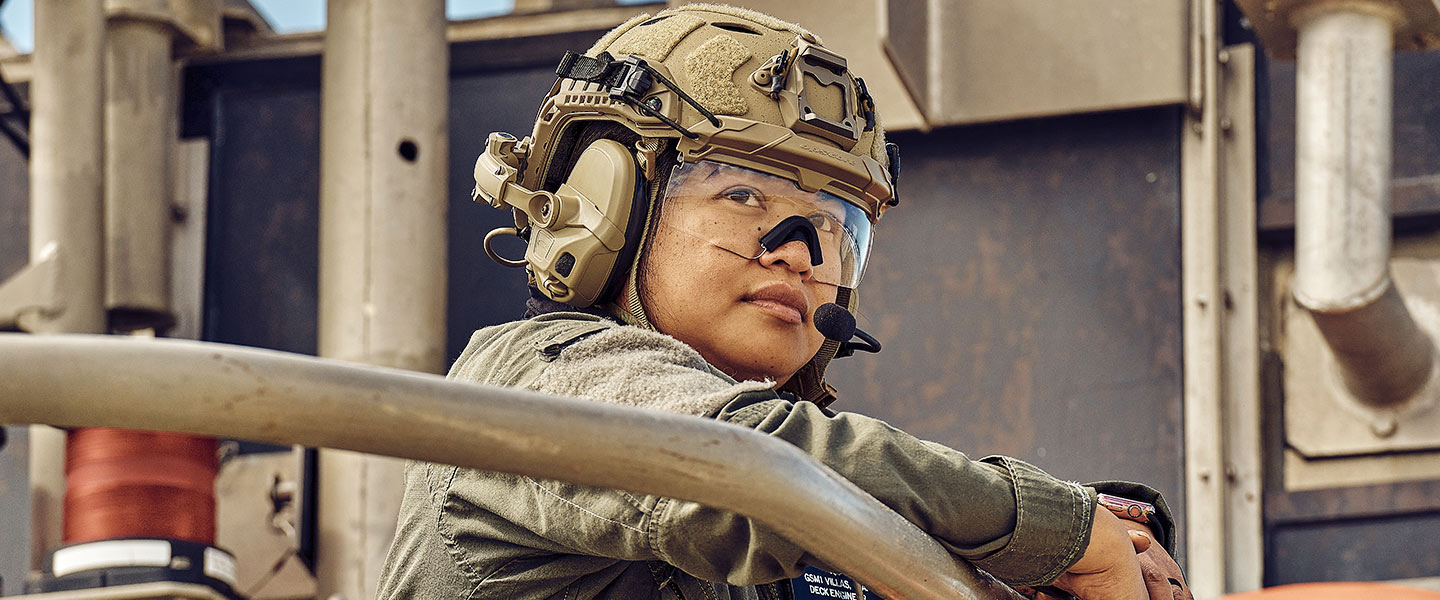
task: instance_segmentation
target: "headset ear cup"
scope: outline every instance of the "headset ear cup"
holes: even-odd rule
[[[584,308],[602,301],[609,290],[618,270],[621,280],[629,265],[628,257],[633,258],[630,230],[638,204],[644,202],[644,182],[633,153],[621,143],[610,139],[598,139],[580,152],[570,173],[554,194],[555,199],[544,220],[548,225],[533,230],[525,258],[535,273],[537,288],[550,299]],[[644,221],[643,211],[638,221]]]
[[[607,281],[596,303],[608,302],[624,295],[630,269],[635,266],[637,257],[645,241],[653,209],[652,202],[659,200],[653,196],[653,192],[664,188],[665,176],[657,177],[655,181],[647,181],[642,170],[637,161],[629,215],[625,219],[624,228],[626,239],[625,245],[619,254],[616,262],[607,277]]]

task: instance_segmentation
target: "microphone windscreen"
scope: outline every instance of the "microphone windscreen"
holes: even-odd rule
[[[856,322],[854,317],[849,311],[835,303],[826,303],[816,308],[813,317],[814,326],[829,340],[840,342],[849,341],[854,334],[856,327]]]

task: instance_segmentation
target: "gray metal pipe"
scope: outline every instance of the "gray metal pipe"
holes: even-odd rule
[[[1019,599],[1019,595],[946,552],[940,544],[878,501],[793,446],[750,429],[696,417],[562,398],[521,390],[446,380],[442,377],[263,350],[180,340],[137,341],[107,336],[35,336],[0,333],[0,422],[150,429],[342,449],[512,473],[692,500],[741,514],[768,525],[830,565],[849,574],[886,597],[913,599]]]
[[[443,371],[446,333],[448,55],[444,1],[334,0],[329,2],[322,81],[320,226],[319,355],[375,365],[431,372]],[[319,496],[323,504],[319,514],[316,573],[321,597],[373,598],[394,530],[403,491],[403,464],[392,459],[322,449],[318,463]]]
[[[116,329],[167,329],[174,321],[169,308],[169,256],[172,210],[170,165],[172,148],[177,132],[177,87],[172,55],[175,39],[164,13],[142,17],[124,12],[110,19],[105,41],[106,57],[105,150],[106,304],[111,310]]]
[[[82,1],[74,2],[38,2],[34,8],[34,32],[31,129],[30,254],[32,263],[52,255],[56,265],[56,307],[19,315],[20,328],[37,333],[103,333],[107,326],[103,301],[104,267],[103,192],[104,13],[100,2]],[[65,445],[65,433],[47,426],[30,427],[29,482],[32,511],[31,542],[31,568],[39,571],[49,553],[61,544]]]
[[[1393,27],[1398,16],[1354,2],[1327,2],[1295,13],[1299,30],[1297,72],[1296,301],[1310,312],[1338,361],[1345,384],[1356,398],[1377,408],[1405,403],[1431,376],[1434,352],[1433,343],[1414,321],[1392,283],[1389,272],[1392,231],[1391,220]]]

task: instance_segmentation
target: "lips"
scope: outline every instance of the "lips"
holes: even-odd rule
[[[796,289],[782,283],[775,283],[762,288],[745,296],[742,300],[755,306],[788,323],[797,324],[803,323],[809,314],[808,303],[803,293]]]

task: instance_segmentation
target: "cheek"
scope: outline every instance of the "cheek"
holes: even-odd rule
[[[692,237],[679,234],[667,228],[662,227],[657,229],[641,260],[640,290],[643,304],[655,325],[665,331],[663,324],[673,324],[679,320],[692,321],[703,317],[703,308],[718,297],[717,283],[723,280],[708,246]]]

